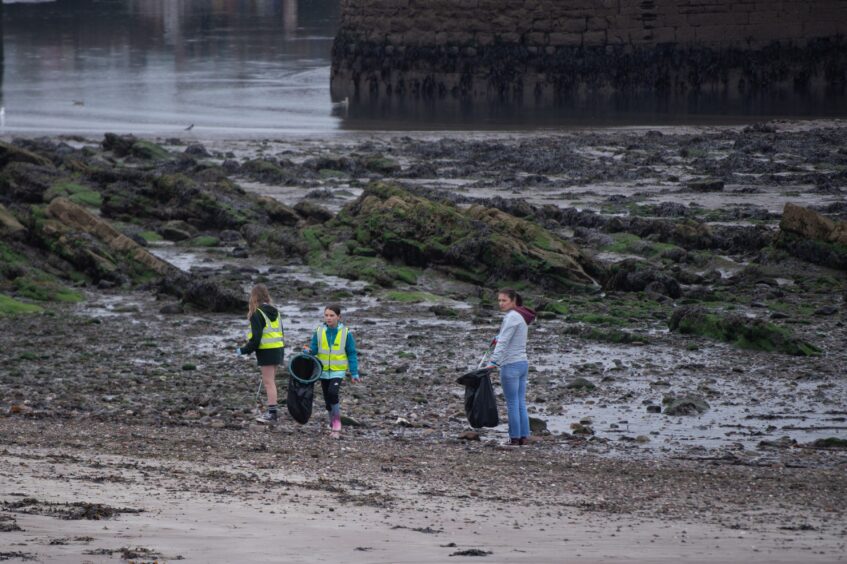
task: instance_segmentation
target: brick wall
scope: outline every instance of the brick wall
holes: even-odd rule
[[[814,91],[845,87],[847,60],[847,0],[342,0],[342,24],[333,49],[332,91],[334,97],[489,98],[543,102],[569,96],[618,91],[682,93],[706,89],[723,91],[731,95],[788,88]]]

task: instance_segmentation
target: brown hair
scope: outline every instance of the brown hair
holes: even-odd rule
[[[502,294],[508,296],[510,300],[514,301],[517,306],[523,306],[523,301],[521,295],[515,290],[511,288],[503,288],[498,291],[498,295]]]
[[[325,307],[325,310],[329,310],[333,311],[336,315],[340,316],[341,314],[341,307],[338,305],[333,304]]]
[[[248,312],[248,320],[255,313],[259,305],[263,303],[271,304],[272,302],[267,287],[263,284],[260,283],[255,285],[251,290],[249,299]]]

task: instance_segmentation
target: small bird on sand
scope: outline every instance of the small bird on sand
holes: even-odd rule
[[[193,129],[194,125],[192,122],[187,128],[186,126],[185,131],[189,131]]]

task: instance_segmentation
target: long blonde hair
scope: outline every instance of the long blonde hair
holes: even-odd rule
[[[255,313],[259,305],[265,303],[270,304],[272,303],[269,292],[266,286],[260,283],[255,285],[250,292],[248,311],[248,320]]]

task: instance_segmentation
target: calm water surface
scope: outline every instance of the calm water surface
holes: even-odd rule
[[[3,7],[3,75],[0,102],[5,108],[4,133],[27,132],[89,132],[116,131],[149,134],[169,134],[183,131],[192,124],[195,134],[247,136],[266,135],[282,131],[312,133],[338,130],[340,118],[333,116],[329,92],[329,54],[339,15],[339,0],[66,0],[5,3]]]
[[[648,98],[639,100],[628,97],[554,109],[517,111],[483,104],[463,104],[447,101],[370,107],[333,105],[329,92],[330,50],[340,17],[340,0],[1,0],[0,103],[6,110],[0,117],[0,135],[70,133],[97,134],[110,131],[150,135],[181,135],[188,127],[198,137],[258,138],[290,134],[326,135],[345,130],[537,130],[592,126],[738,123],[777,117],[842,117],[847,115],[847,101],[843,95],[825,103],[793,97],[739,102],[715,96],[666,103]]]

